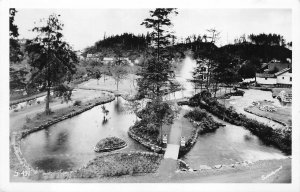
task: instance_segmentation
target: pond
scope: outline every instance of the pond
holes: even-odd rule
[[[23,139],[21,147],[23,153],[26,159],[34,168],[38,168],[47,171],[76,169],[84,165],[99,154],[94,152],[93,149],[97,142],[105,137],[114,136],[118,137],[126,141],[128,146],[120,150],[125,151],[146,151],[147,149],[130,138],[127,133],[130,126],[132,126],[137,119],[136,115],[130,112],[127,107],[128,102],[119,97],[115,100],[104,105],[109,112],[107,116],[108,122],[103,122],[104,115],[101,106],[96,107],[70,119],[60,122],[46,129],[29,135]],[[258,138],[242,127],[232,125],[214,117],[214,119],[226,125],[225,127],[221,127],[215,132],[199,136],[198,141],[189,153],[182,158],[194,168],[197,169],[201,165],[205,165],[228,164],[246,160],[253,161],[269,159],[285,158],[284,154],[280,151],[271,146],[264,145]],[[254,101],[267,99],[279,104],[277,100],[272,98],[271,92],[255,90],[245,90],[245,97],[233,97],[227,101],[226,106],[233,105],[239,113],[246,113],[243,109],[248,106]],[[181,72],[177,78],[182,84],[185,89],[165,96],[165,100],[189,97],[193,95],[193,85],[187,80],[191,78],[191,71],[195,66],[195,61],[187,57],[184,62]],[[261,118],[262,121],[269,122],[266,118]],[[260,118],[252,114],[255,119]],[[140,103],[145,107],[145,102]],[[252,116],[248,112],[246,116]]]
[[[126,106],[126,101],[120,97],[118,97],[113,101],[104,105],[109,112],[107,116],[108,122],[103,122],[104,115],[101,106],[95,107],[79,115],[56,124],[46,129],[31,134],[24,138],[22,141],[21,149],[25,158],[34,168],[38,168],[46,171],[65,170],[69,170],[83,166],[90,160],[91,160],[99,153],[95,153],[93,149],[99,140],[109,136],[116,136],[126,141],[128,146],[120,150],[125,151],[133,151],[137,150],[142,151],[146,151],[145,148],[130,138],[127,133],[128,129],[136,121],[137,117],[133,113],[129,113]]]
[[[188,154],[186,154],[183,158],[191,167],[198,170],[200,165],[204,165],[213,166],[219,164],[230,164],[234,163],[238,161],[252,161],[272,159],[276,159],[285,158],[285,155],[281,151],[276,149],[271,146],[267,146],[260,141],[259,138],[252,134],[249,131],[242,127],[233,125],[225,122],[213,116],[214,120],[221,123],[226,125],[225,127],[221,127],[213,133],[204,134],[199,136],[197,141],[195,145]]]

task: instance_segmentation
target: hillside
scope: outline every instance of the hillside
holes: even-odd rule
[[[260,45],[249,43],[237,43],[239,44],[234,44],[226,45],[222,47],[220,47],[220,51],[228,53],[238,57],[242,59],[243,60],[250,60],[254,58],[256,58],[262,61],[263,62],[268,62],[273,59],[276,59],[281,61],[286,62],[286,58],[292,58],[292,51],[286,47],[277,45],[273,46],[269,45]]]

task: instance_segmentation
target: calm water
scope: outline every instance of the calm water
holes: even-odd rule
[[[44,130],[31,134],[24,139],[22,145],[22,152],[29,163],[33,166],[47,171],[54,170],[66,170],[80,167],[92,159],[98,154],[93,151],[94,146],[101,139],[110,136],[116,136],[125,140],[129,146],[124,149],[120,149],[125,151],[132,150],[147,150],[128,137],[127,130],[136,121],[136,115],[127,112],[126,103],[121,97],[114,101],[104,105],[109,111],[107,124],[103,123],[104,116],[100,105],[77,116],[56,124]],[[193,168],[198,168],[199,165],[204,165],[229,164],[237,161],[248,160],[254,161],[266,159],[283,158],[284,156],[280,151],[270,146],[266,146],[260,142],[258,138],[242,127],[232,125],[215,118],[217,121],[221,121],[227,127],[222,127],[213,133],[201,135],[193,148],[184,158]],[[183,66],[181,72],[177,78],[183,85],[184,90],[167,95],[165,99],[170,99],[186,97],[191,97],[194,91],[192,84],[186,80],[192,77],[191,72],[195,66],[195,61],[187,57],[183,62]],[[226,102],[232,105],[241,113],[246,113],[243,109],[255,101],[264,99],[278,101],[273,99],[270,92],[255,90],[246,90],[245,97],[233,97]],[[263,118],[263,121],[269,121]]]
[[[225,122],[215,117],[213,119],[227,126],[221,127],[213,133],[209,133],[204,135],[200,135],[197,142],[190,152],[183,158],[192,168],[197,169],[201,165],[207,165],[211,166],[219,164],[229,164],[245,160],[249,161],[253,161],[269,159],[278,159],[286,157],[282,152],[270,146],[265,145],[254,135],[244,128],[239,126],[235,126],[231,124]]]
[[[104,113],[103,115],[101,106],[96,107],[79,115],[51,126],[47,129],[36,132],[29,135],[22,141],[22,151],[27,161],[33,166],[47,171],[50,170],[66,170],[80,167],[92,159],[98,154],[93,151],[94,147],[100,139],[110,136],[116,136],[126,141],[128,146],[122,150],[126,151],[131,150],[140,150],[145,151],[146,149],[131,139],[129,137],[127,133],[129,127],[133,124],[136,119],[135,114],[129,113],[126,109],[125,101],[121,98],[118,98],[114,101],[103,105],[110,111],[106,118],[110,119],[105,124],[103,121]]]

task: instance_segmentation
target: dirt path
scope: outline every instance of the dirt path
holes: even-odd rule
[[[42,104],[39,104],[27,107],[17,112],[10,111],[10,132],[15,131],[21,129],[26,120],[26,117],[32,118],[34,116],[38,113],[43,112],[45,107],[45,103],[40,103]],[[53,111],[67,107],[68,107],[74,104],[72,103],[76,100],[86,101],[91,100],[95,98],[103,96],[103,92],[102,91],[88,90],[78,90],[72,94],[72,100],[73,102],[63,103],[58,99],[55,99],[55,101],[51,103],[50,102],[50,107]]]

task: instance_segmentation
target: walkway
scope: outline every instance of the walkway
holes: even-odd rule
[[[182,114],[180,114],[177,119],[176,118],[171,128],[170,132],[168,136],[168,141],[166,151],[164,155],[164,159],[163,159],[157,172],[161,175],[163,175],[171,177],[173,173],[177,170],[177,161],[179,153],[180,143],[181,134],[182,130],[180,119],[182,118]]]
[[[170,133],[168,137],[168,142],[166,150],[164,157],[165,159],[169,158],[177,160],[178,158],[179,151],[180,145],[181,132],[182,130],[180,123],[180,120],[178,120],[182,117],[177,117],[179,118],[175,119],[174,123],[172,126]]]

